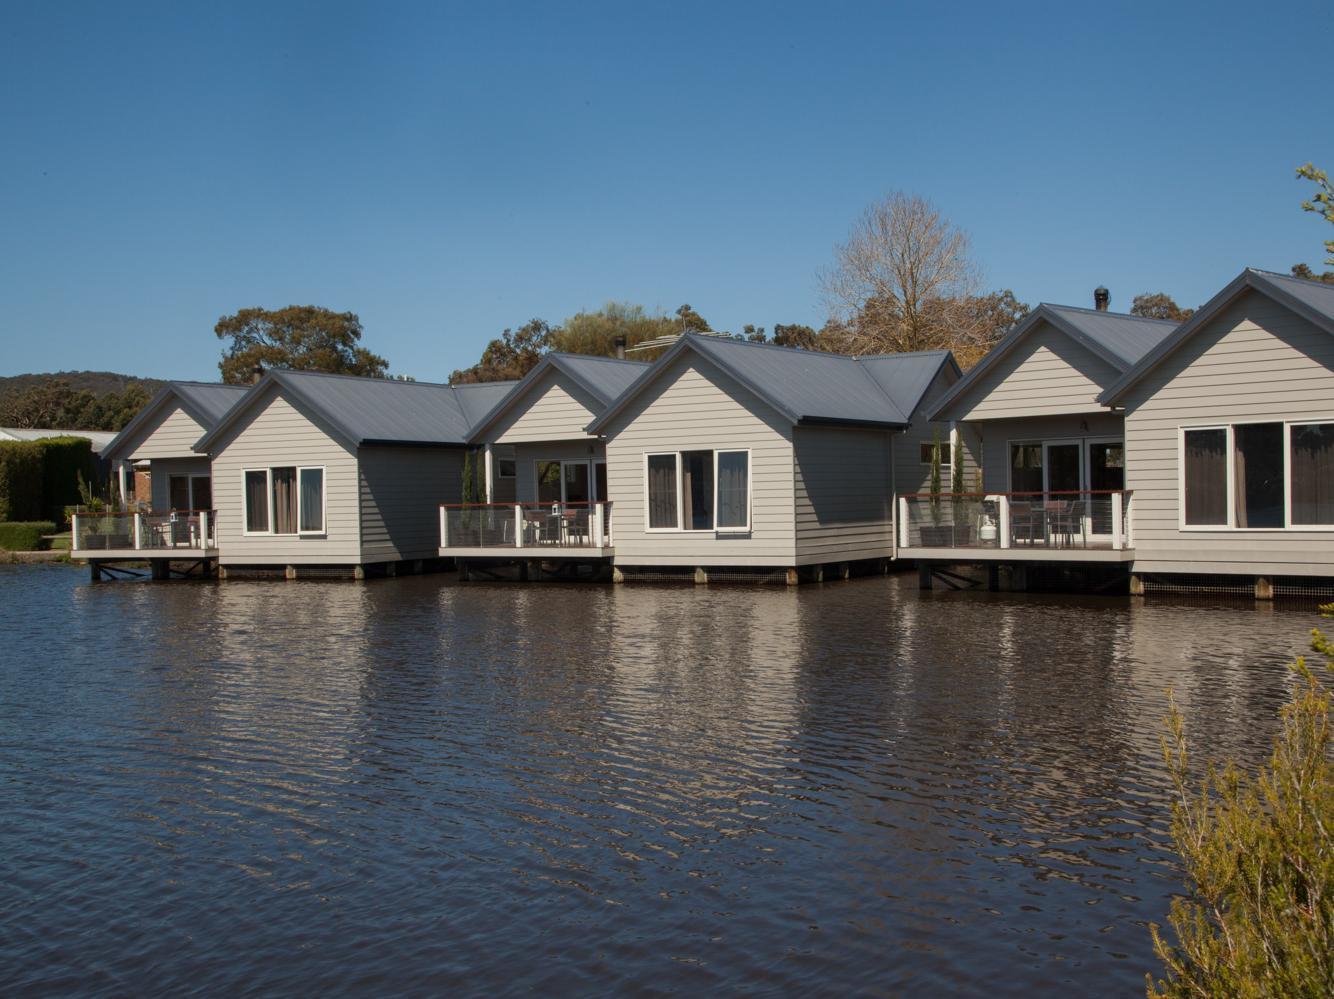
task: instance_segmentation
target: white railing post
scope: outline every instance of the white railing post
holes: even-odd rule
[[[600,502],[594,503],[591,539],[594,547],[600,549],[604,546],[604,534],[603,530],[604,512],[604,504]]]
[[[999,494],[999,530],[1000,534],[999,541],[1000,548],[1008,550],[1011,546],[1011,516],[1008,494]]]
[[[200,543],[201,549],[206,550],[212,546],[209,544],[210,532],[210,520],[209,511],[203,509],[199,516],[199,523]]]
[[[909,548],[908,498],[901,495],[898,499],[898,535],[900,548]]]
[[[142,538],[142,514],[136,511],[133,515],[133,539],[135,551],[143,549]]]
[[[523,508],[521,504],[516,504],[514,508],[515,514],[515,548],[523,548]]]
[[[1134,527],[1133,504],[1133,492],[1127,490],[1122,493],[1122,498],[1124,505],[1124,522],[1126,537],[1126,548],[1134,549]]]
[[[71,550],[75,551],[79,550],[79,538],[80,534],[79,529],[79,520],[80,516],[77,512],[72,515],[71,540]]]
[[[440,547],[444,548],[448,546],[448,527],[447,510],[443,503],[439,508]]]
[[[1109,493],[1111,505],[1112,549],[1119,551],[1124,548],[1123,527],[1122,494],[1118,492]]]

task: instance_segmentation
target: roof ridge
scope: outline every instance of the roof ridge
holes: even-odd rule
[[[652,362],[641,361],[625,358],[609,357],[601,355],[592,355],[563,351],[550,351],[547,356],[551,356],[589,361],[608,362],[618,364],[632,365],[640,367],[649,366]]]
[[[1123,313],[1073,306],[1063,305],[1056,303],[1040,302],[1038,307],[1044,307],[1066,311],[1072,311],[1120,319],[1126,319],[1138,322],[1167,323],[1180,326],[1180,321],[1167,319],[1158,319],[1138,316],[1131,313]]]
[[[403,386],[446,388],[454,388],[449,382],[442,383],[413,380],[405,380],[396,378],[341,374],[337,373],[285,368],[275,368],[265,372],[276,377],[283,375],[297,375],[303,377],[313,377],[379,384],[391,384]]]
[[[873,360],[895,358],[934,356],[943,356],[951,352],[947,347],[927,350],[896,352],[892,352],[881,354],[857,355],[844,355],[851,356],[855,360]]]
[[[842,354],[826,351],[810,350],[771,343],[764,343],[737,339],[733,337],[700,336],[693,331],[688,331],[681,334],[682,338],[689,337],[695,338],[700,342],[730,344],[743,347],[776,350],[785,352],[800,353],[807,356],[824,356],[851,360],[855,359],[854,355]]]

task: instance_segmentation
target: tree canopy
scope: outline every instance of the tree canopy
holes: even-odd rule
[[[23,428],[120,431],[151,399],[150,391],[141,383],[131,383],[121,392],[110,392],[99,395],[87,389],[76,388],[67,381],[53,378],[29,387],[0,401],[0,425]]]
[[[389,365],[385,359],[360,346],[363,329],[359,317],[353,312],[337,313],[322,307],[293,305],[280,309],[247,308],[220,318],[215,327],[215,335],[221,340],[230,340],[219,363],[223,383],[242,384],[250,381],[255,368],[300,370],[384,378]]]
[[[1153,319],[1171,320],[1181,322],[1188,320],[1195,313],[1194,309],[1181,307],[1165,292],[1139,294],[1135,297],[1130,311],[1132,315]]]
[[[1334,190],[1325,171],[1317,168],[1309,162],[1296,170],[1297,178],[1311,181],[1317,185],[1317,191],[1310,200],[1304,200],[1301,204],[1303,211],[1314,213],[1334,225]],[[1290,268],[1293,276],[1309,280],[1314,280],[1329,284],[1334,284],[1334,271],[1328,270],[1317,274],[1307,263],[1298,263]],[[1324,244],[1327,255],[1325,264],[1334,266],[1334,240],[1326,240]]]

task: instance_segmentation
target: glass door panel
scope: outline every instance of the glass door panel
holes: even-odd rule
[[[1111,504],[1123,501],[1120,496],[1097,495],[1097,491],[1114,490],[1123,490],[1125,481],[1124,446],[1123,441],[1091,441],[1088,445],[1088,465],[1089,489],[1096,493],[1090,497],[1090,530],[1093,535],[1110,538],[1112,527]]]
[[[594,499],[598,502],[606,502],[607,498],[607,467],[605,461],[596,461],[594,464]]]
[[[582,462],[563,462],[563,469],[564,501],[568,503],[587,503],[590,499],[589,463]]]
[[[1045,453],[1044,458],[1046,480],[1045,489],[1049,492],[1076,492],[1082,488],[1082,476],[1081,447],[1079,443],[1049,443],[1044,446]]]

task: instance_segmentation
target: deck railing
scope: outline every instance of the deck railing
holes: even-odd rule
[[[123,550],[159,553],[175,549],[200,551],[216,548],[216,513],[212,510],[184,510],[160,512],[80,512],[72,514],[71,551],[83,552]]]
[[[612,504],[608,502],[541,502],[535,503],[481,504],[442,504],[440,508],[441,547],[490,549],[543,547],[600,549],[610,547],[612,535]]]
[[[1130,490],[1082,490],[1038,492],[909,494],[898,497],[899,547],[904,548],[959,548],[1124,550],[1133,547]]]

